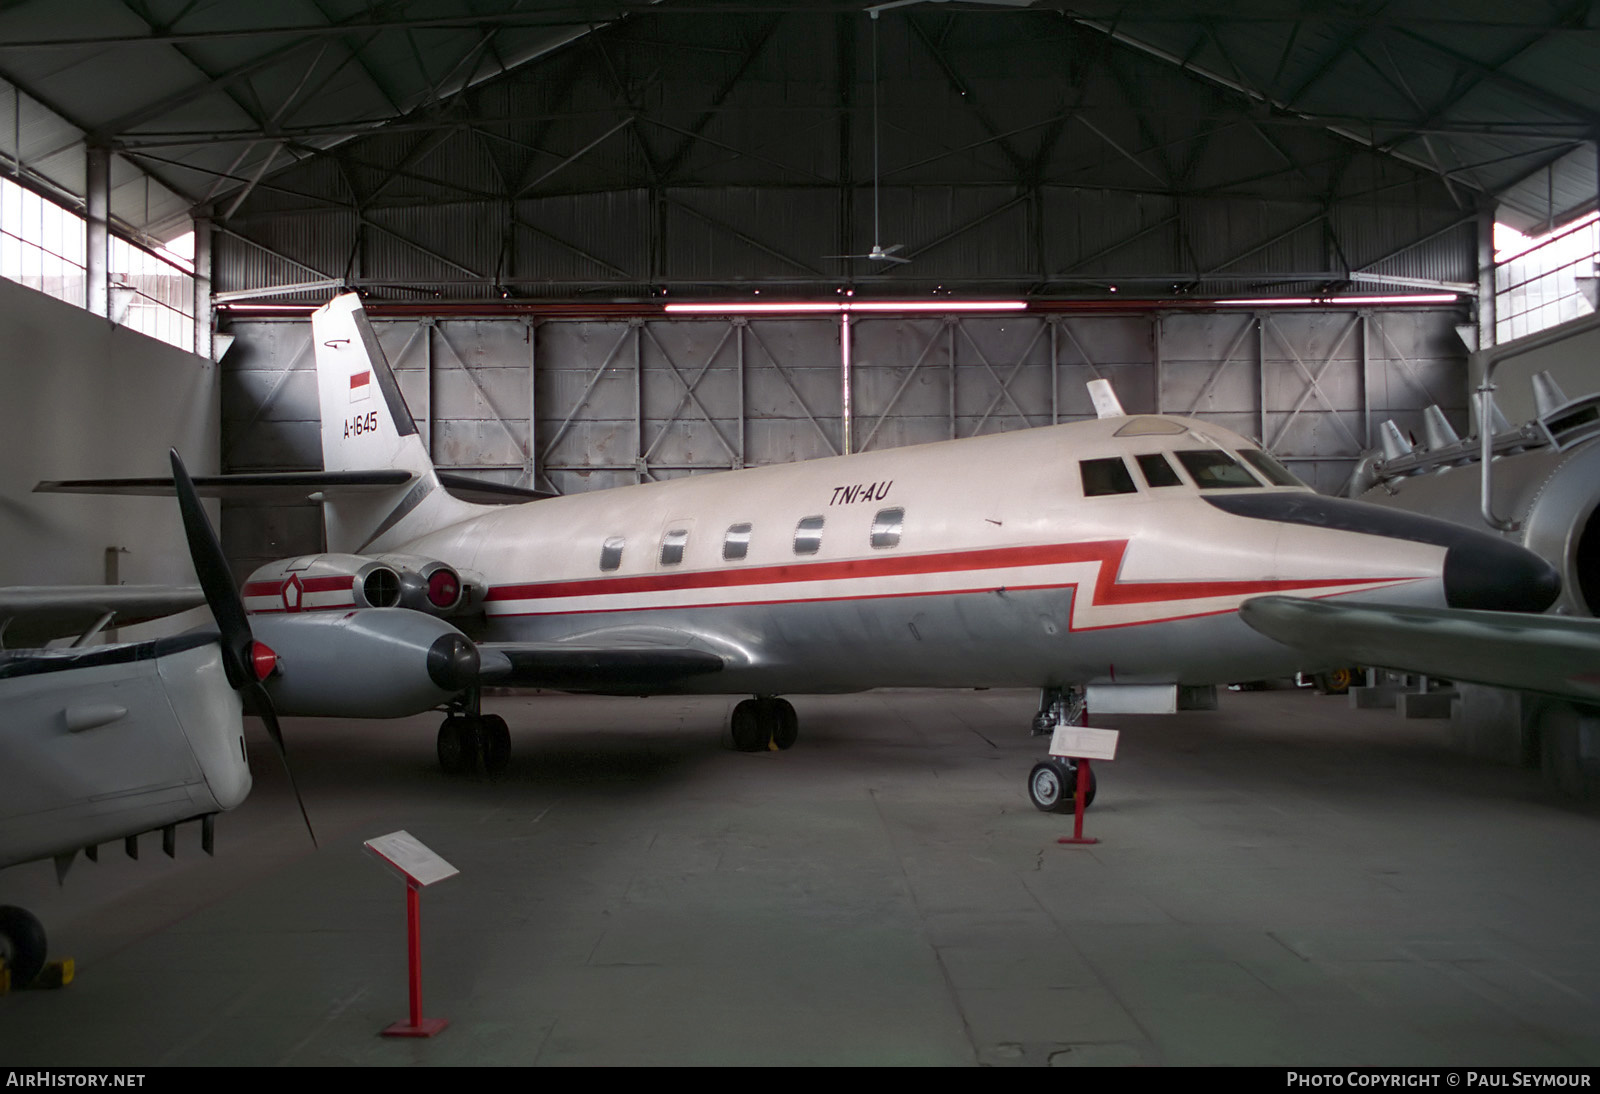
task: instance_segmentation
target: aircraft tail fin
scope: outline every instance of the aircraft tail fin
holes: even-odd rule
[[[323,498],[328,550],[350,554],[387,549],[482,512],[482,507],[455,499],[443,488],[398,385],[357,295],[341,294],[311,316],[321,418],[321,443],[325,473],[401,470],[411,474],[406,484],[386,490],[362,493],[330,492]]]

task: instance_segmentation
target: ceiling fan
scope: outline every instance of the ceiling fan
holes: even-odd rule
[[[872,87],[873,109],[873,244],[869,252],[860,254],[829,255],[824,257],[833,259],[852,260],[860,259],[887,264],[909,264],[910,259],[897,255],[905,246],[897,242],[886,247],[880,243],[879,162],[878,49],[877,38],[879,9],[869,9],[868,13],[872,21]]]

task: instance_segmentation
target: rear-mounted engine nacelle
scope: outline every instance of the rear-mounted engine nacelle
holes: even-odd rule
[[[466,606],[471,597],[471,587],[453,567],[437,560],[411,555],[388,554],[379,557],[375,560],[391,567],[400,574],[399,604],[404,607],[437,615],[449,615]]]
[[[243,587],[246,609],[251,612],[293,612],[347,608],[376,608],[401,606],[404,586],[401,570],[381,560],[359,555],[328,553],[275,561],[256,570]]]

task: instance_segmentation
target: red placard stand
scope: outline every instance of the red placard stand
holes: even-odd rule
[[[1075,794],[1075,819],[1073,836],[1058,838],[1057,843],[1064,844],[1088,845],[1100,842],[1098,838],[1087,838],[1083,836],[1083,824],[1090,774],[1090,759],[1080,756],[1076,761],[1077,772]]]
[[[448,1019],[422,1017],[420,930],[420,892],[426,886],[456,875],[459,871],[403,830],[367,841],[363,845],[399,873],[407,883],[407,927],[409,1019],[391,1024],[380,1032],[385,1037],[432,1037],[449,1025]]]

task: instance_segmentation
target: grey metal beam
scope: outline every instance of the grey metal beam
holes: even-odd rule
[[[91,143],[86,148],[86,306],[89,313],[103,317],[109,316],[109,241],[110,149],[103,144]]]

